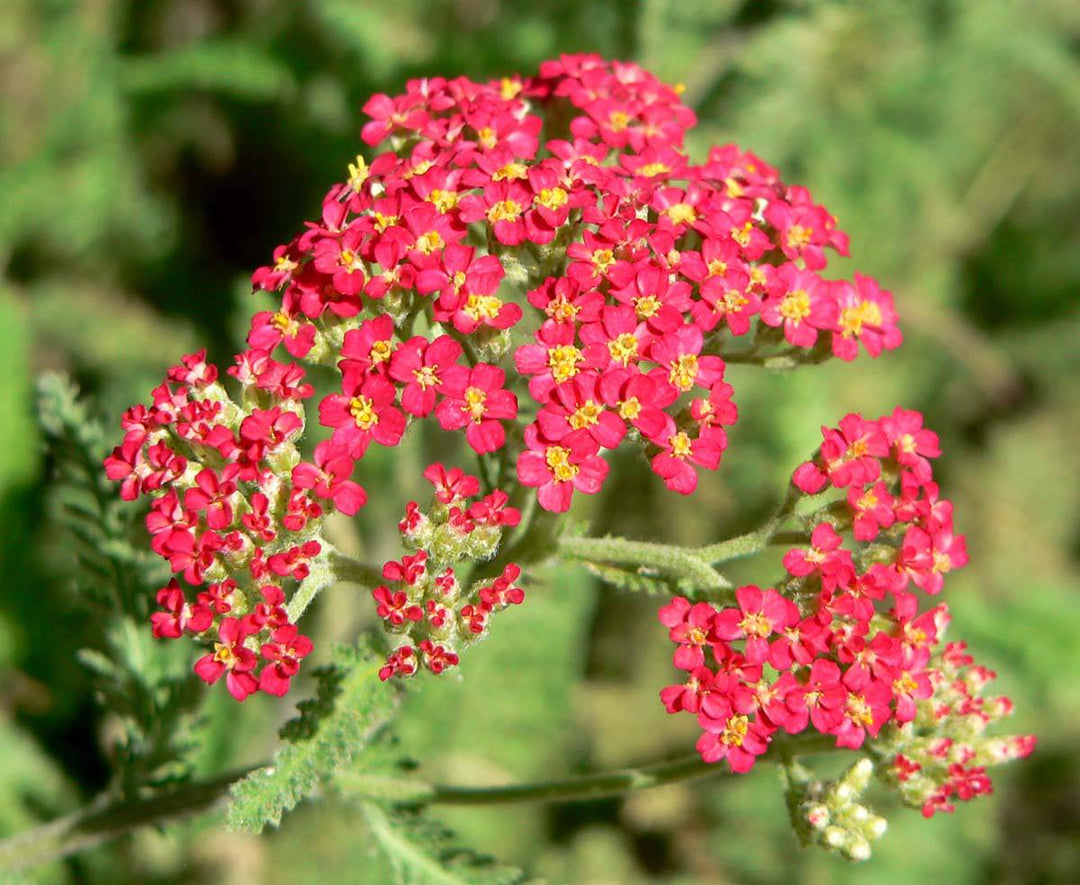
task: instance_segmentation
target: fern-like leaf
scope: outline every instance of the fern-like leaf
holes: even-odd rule
[[[254,772],[232,787],[233,799],[228,810],[228,823],[234,829],[259,833],[267,824],[278,826],[283,815],[316,789],[338,769],[346,765],[377,736],[389,720],[396,705],[396,694],[377,678],[381,660],[365,646],[359,649],[338,649],[335,654],[334,666],[345,675],[321,680],[320,693],[312,703],[305,703],[300,718],[284,730],[285,735],[295,739],[284,744],[277,750],[270,765]]]
[[[388,808],[373,802],[363,802],[360,806],[368,831],[379,850],[387,859],[398,883],[402,885],[512,885],[525,882],[525,874],[519,869],[499,864],[492,858],[462,847],[456,843],[453,833],[426,817],[417,809]]]

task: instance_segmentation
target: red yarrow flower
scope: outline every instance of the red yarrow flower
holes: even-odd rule
[[[801,617],[795,604],[772,589],[763,590],[755,585],[746,585],[736,589],[736,599],[740,608],[726,608],[716,615],[712,628],[718,637],[728,641],[745,639],[744,655],[749,663],[762,663],[768,658],[769,650],[768,637],[798,623]]]
[[[531,425],[524,430],[527,450],[518,457],[517,475],[524,486],[538,487],[538,501],[544,509],[555,512],[564,512],[569,509],[574,489],[592,495],[598,491],[607,475],[609,466],[597,453],[598,445],[585,431],[575,431],[556,443],[547,440],[541,436],[536,425]]]
[[[243,644],[252,632],[241,618],[224,618],[221,622],[213,653],[201,657],[194,666],[194,672],[208,684],[214,684],[225,674],[228,692],[238,701],[242,701],[258,690],[259,684],[253,673],[258,663],[257,654]]]

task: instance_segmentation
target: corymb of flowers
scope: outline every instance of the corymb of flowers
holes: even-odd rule
[[[126,500],[148,497],[151,544],[177,576],[158,592],[151,630],[160,639],[189,635],[206,648],[194,671],[242,700],[258,691],[283,696],[313,645],[295,623],[315,593],[360,566],[329,546],[319,532],[329,512],[363,518],[363,461],[372,446],[397,447],[414,424],[429,421],[475,450],[478,477],[438,462],[423,471],[433,490],[430,503],[407,502],[399,527],[404,551],[368,583],[389,651],[379,676],[390,681],[453,669],[504,609],[524,603],[521,568],[556,556],[593,565],[601,574],[658,575],[683,593],[658,610],[683,680],[660,693],[667,711],[697,717],[701,758],[744,772],[775,744],[783,759],[817,740],[861,751],[860,759],[837,781],[812,780],[799,764],[786,765],[793,819],[802,836],[858,859],[885,824],[857,801],[872,771],[928,816],[991,790],[987,767],[1031,752],[1034,737],[988,737],[986,727],[1012,710],[1008,699],[982,695],[994,674],[973,662],[962,643],[946,643],[947,608],[922,605],[968,557],[930,469],[939,443],[917,412],[899,409],[874,421],[852,413],[824,431],[820,449],[795,471],[781,510],[757,533],[696,550],[568,533],[555,515],[614,481],[607,454],[623,446],[639,450],[668,490],[692,495],[702,470],[717,470],[738,414],[724,368],[733,362],[777,369],[880,354],[902,342],[892,296],[870,276],[824,277],[830,252],[848,254],[848,238],[805,188],[784,183],[771,165],[733,145],[712,148],[699,164],[682,151],[695,117],[678,93],[638,66],[581,54],[543,63],[537,75],[477,84],[465,78],[411,80],[402,96],[372,96],[361,138],[370,149],[326,195],[320,215],[253,274],[254,285],[275,299],[252,319],[246,348],[228,370],[234,394],[202,352],[183,357],[151,397],[123,414],[124,438],[105,464]],[[731,587],[712,566],[777,543],[790,546],[775,585]],[[301,363],[336,371],[335,389],[308,411],[314,392]],[[312,417],[322,429],[308,459],[298,445]]]

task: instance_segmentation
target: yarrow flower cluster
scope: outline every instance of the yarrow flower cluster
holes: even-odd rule
[[[459,650],[485,637],[492,616],[506,607],[524,602],[524,590],[516,585],[522,569],[510,562],[494,580],[478,582],[466,593],[453,569],[459,562],[487,560],[497,549],[504,528],[518,525],[521,513],[507,505],[508,495],[498,489],[481,499],[479,479],[456,468],[449,471],[439,462],[429,466],[423,475],[434,485],[435,497],[427,513],[415,502],[409,502],[399,528],[404,543],[414,554],[384,564],[382,575],[389,584],[376,587],[372,593],[380,617],[389,633],[400,638],[378,675],[384,681],[394,676],[411,677],[421,664],[435,676],[459,663]]]
[[[318,526],[329,511],[355,515],[367,496],[351,477],[372,444],[397,447],[411,424],[431,417],[446,432],[460,432],[476,454],[515,466],[519,484],[535,489],[542,509],[567,511],[575,491],[596,493],[609,473],[603,454],[626,442],[642,448],[667,487],[687,495],[695,489],[698,468],[716,469],[737,413],[725,375],[725,356],[751,362],[853,359],[860,344],[873,356],[901,341],[891,297],[867,276],[848,282],[822,278],[829,250],[847,254],[847,238],[804,188],[785,185],[771,166],[732,145],[713,149],[702,165],[683,154],[684,135],[697,121],[678,93],[637,66],[578,54],[542,64],[538,76],[483,83],[435,78],[411,81],[404,95],[372,97],[361,139],[375,150],[370,162],[360,155],[323,199],[322,214],[253,274],[255,288],[279,294],[276,308],[256,313],[231,375],[241,384],[240,398],[232,401],[201,352],[184,358],[145,405],[124,415],[125,439],[105,464],[126,499],[149,496],[153,547],[196,594],[193,599],[177,579],[159,592],[154,632],[163,638],[188,633],[214,645],[197,669],[211,683],[222,677],[239,700],[259,689],[281,695],[311,645],[288,620],[286,601],[323,547]],[[318,403],[318,422],[329,433],[306,462],[295,445],[306,427],[303,401],[315,393],[299,365],[274,358],[281,351],[298,360],[338,370],[341,386]]]
[[[817,506],[798,517],[806,525],[805,545],[790,549],[782,560],[788,575],[774,588],[738,587],[728,608],[677,597],[658,614],[676,646],[674,665],[688,673],[685,682],[664,689],[660,696],[668,711],[693,713],[704,731],[696,746],[705,761],[727,760],[733,771],[748,771],[778,733],[796,734],[809,729],[835,738],[837,747],[858,748],[890,726],[875,752],[887,752],[902,795],[929,813],[951,809],[950,798],[968,799],[990,790],[984,767],[1031,752],[1035,738],[981,738],[984,727],[1012,710],[1007,698],[985,701],[976,695],[993,674],[974,666],[961,645],[941,645],[949,616],[944,603],[920,612],[918,592],[940,594],[945,575],[967,563],[964,537],[953,533],[952,504],[939,496],[929,460],[939,455],[938,436],[924,428],[921,414],[900,409],[875,421],[849,414],[836,428],[824,428],[821,452],[794,472],[793,486]]]
[[[469,445],[481,455],[501,451],[520,404],[498,362],[512,350],[512,367],[529,381],[519,393],[530,400],[517,476],[549,511],[568,510],[574,491],[597,493],[609,472],[601,453],[630,441],[646,450],[654,470],[671,489],[687,495],[697,486],[697,467],[716,469],[727,443],[724,427],[737,419],[722,354],[853,359],[860,343],[874,355],[901,342],[890,295],[869,278],[857,274],[853,283],[822,279],[828,249],[847,254],[847,238],[804,188],[785,185],[771,166],[733,146],[714,149],[700,166],[682,153],[683,138],[696,119],[672,89],[638,67],[589,56],[566,56],[542,65],[538,76],[479,84],[463,78],[412,80],[401,97],[375,96],[364,107],[374,120],[363,127],[362,140],[381,151],[369,163],[358,156],[347,180],[328,191],[320,220],[274,253],[274,262],[254,273],[256,287],[281,293],[280,308],[254,316],[248,342],[260,351],[282,344],[294,357],[340,367],[343,388],[320,403],[320,423],[333,429],[332,446],[360,459],[371,441],[393,447],[410,421],[433,416],[444,430],[464,430]],[[405,334],[421,316],[428,334]]]
[[[464,78],[410,80],[404,96],[373,96],[361,137],[370,148],[324,196],[321,214],[252,275],[255,288],[274,295],[273,309],[257,312],[230,374],[239,390],[231,397],[202,351],[183,357],[145,404],[123,414],[124,440],[104,462],[125,501],[147,498],[150,543],[175,576],[158,590],[150,627],[160,640],[190,635],[205,646],[194,671],[241,701],[258,691],[283,696],[313,645],[294,623],[319,589],[362,575],[390,650],[377,675],[384,681],[452,670],[503,609],[523,603],[522,569],[556,552],[646,584],[658,568],[711,601],[676,598],[658,612],[685,680],[660,692],[667,712],[692,714],[703,731],[695,746],[703,759],[747,772],[771,745],[803,732],[866,755],[835,781],[815,780],[783,750],[789,809],[802,840],[863,860],[885,823],[858,800],[873,773],[928,817],[992,790],[986,768],[1032,752],[1034,737],[988,737],[987,727],[1012,712],[1009,700],[980,695],[993,675],[945,637],[947,606],[920,607],[968,557],[930,468],[940,446],[919,413],[900,409],[873,421],[854,413],[828,429],[815,456],[795,469],[785,506],[755,539],[791,543],[778,584],[733,589],[697,551],[625,540],[580,538],[549,514],[568,511],[576,493],[596,494],[610,476],[608,454],[627,444],[638,449],[666,488],[687,496],[721,460],[738,413],[725,372],[729,361],[780,369],[895,348],[902,341],[890,293],[859,272],[849,281],[823,277],[830,253],[848,254],[848,239],[828,212],[757,156],[731,145],[713,148],[699,165],[682,151],[695,116],[672,88],[635,65],[570,54],[541,65],[538,75],[478,84]],[[476,453],[479,477],[434,462],[423,473],[435,492],[426,508],[410,500],[398,528],[406,552],[377,571],[330,548],[321,532],[328,514],[357,515],[368,495],[352,476],[374,444],[392,449],[423,421]],[[299,446],[315,391],[298,362],[278,362],[283,352],[330,378],[316,408],[320,433],[306,458]],[[508,550],[500,551],[505,531],[523,522]]]
[[[269,357],[243,362],[229,372],[241,382],[241,401],[232,401],[201,350],[170,369],[164,383],[154,390],[151,406],[135,406],[124,414],[125,439],[104,464],[109,477],[120,482],[125,501],[144,495],[152,500],[146,520],[152,548],[190,588],[205,587],[194,596],[175,578],[156,594],[160,610],[152,615],[153,634],[160,639],[190,634],[213,645],[213,652],[198,660],[195,671],[210,684],[225,676],[229,692],[240,701],[259,690],[282,696],[312,644],[288,618],[284,587],[302,581],[322,546],[315,536],[326,513],[335,509],[351,516],[365,501],[364,491],[350,479],[352,460],[317,449],[315,464],[303,462],[295,445],[305,426],[301,399],[312,394],[299,367],[282,365]]]

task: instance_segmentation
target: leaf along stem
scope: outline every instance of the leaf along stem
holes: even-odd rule
[[[731,775],[726,765],[704,762],[697,754],[653,764],[544,782],[478,787],[432,784],[415,778],[341,773],[332,780],[342,793],[371,800],[408,805],[439,804],[477,806],[537,801],[558,803],[595,800],[702,777]],[[210,810],[225,799],[232,784],[257,769],[243,769],[139,799],[121,801],[102,796],[84,809],[0,841],[0,871],[13,871],[76,854],[146,825],[161,824]],[[798,739],[779,735],[760,761],[781,761],[787,757],[831,752],[835,739],[826,735],[809,735]]]

